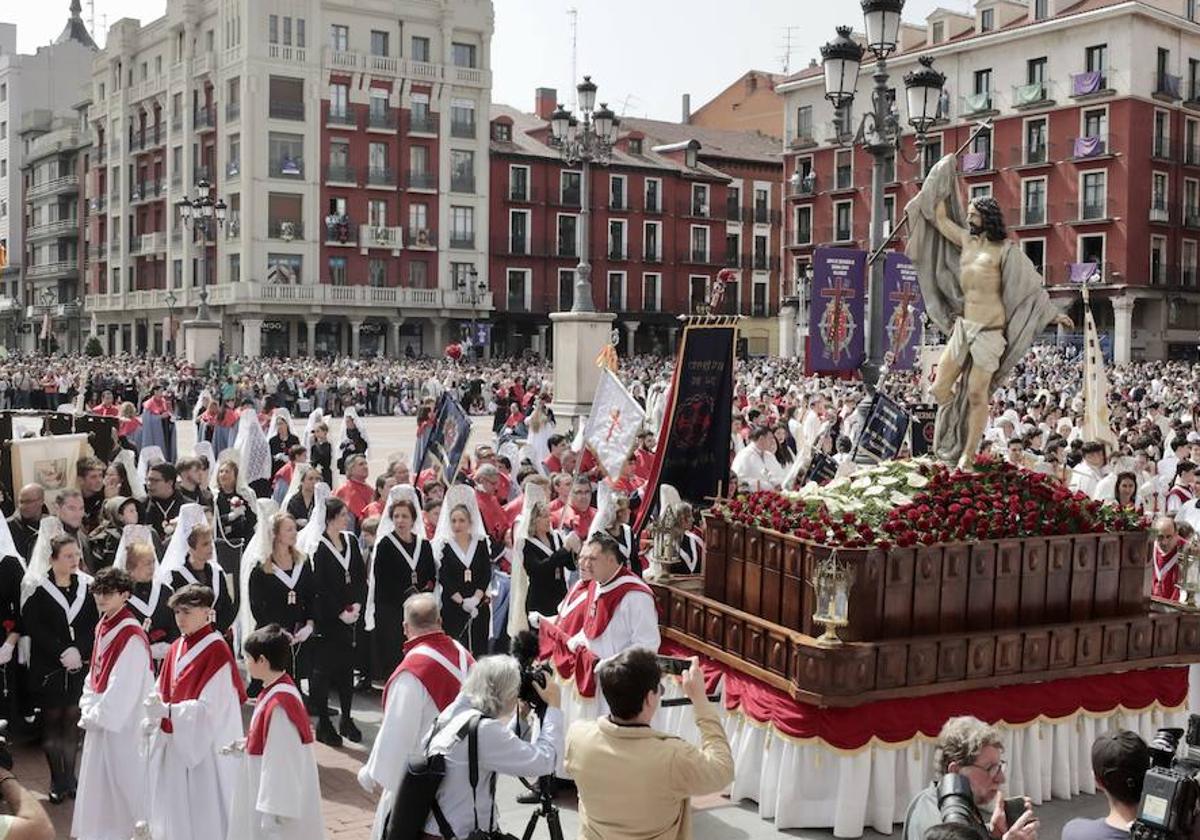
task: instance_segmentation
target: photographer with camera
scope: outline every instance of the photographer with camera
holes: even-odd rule
[[[13,759],[6,742],[0,742],[0,795],[11,814],[0,814],[0,840],[55,840],[55,830],[45,810],[30,791],[23,787],[12,772]]]
[[[903,840],[925,840],[928,829],[948,823],[961,825],[971,829],[980,840],[1037,840],[1038,823],[1028,799],[1020,803],[1023,814],[1010,825],[1001,788],[1006,780],[1001,735],[997,729],[971,716],[949,718],[941,729],[936,746],[938,779],[918,794],[909,805],[905,820]]]
[[[538,778],[552,773],[563,750],[563,721],[559,686],[552,680],[532,683],[537,694],[547,706],[536,739],[531,743],[520,739],[512,725],[522,681],[520,665],[514,657],[501,655],[480,658],[465,680],[460,695],[437,718],[426,747],[426,754],[444,754],[446,771],[436,794],[436,808],[425,824],[425,840],[455,837],[467,840],[507,840],[511,837],[497,829],[494,799],[497,774]],[[472,720],[477,720],[475,760],[470,756],[471,737],[466,733]]]
[[[1092,767],[1097,787],[1104,793],[1109,805],[1109,815],[1098,819],[1075,818],[1067,822],[1062,833],[1062,840],[1129,840],[1131,825],[1137,817],[1145,776],[1151,765],[1150,750],[1145,741],[1136,733],[1122,730],[1102,735],[1094,743],[1092,749]]]
[[[716,709],[706,697],[704,676],[695,658],[680,680],[683,692],[694,706],[695,721],[700,733],[700,746],[650,728],[650,723],[661,704],[663,674],[655,652],[642,648],[631,648],[606,661],[598,670],[599,685],[611,712],[604,718],[573,723],[568,735],[565,768],[576,782],[579,794],[580,840],[636,840],[640,838],[675,838],[681,840],[692,837],[690,797],[721,791],[734,781],[734,760]]]

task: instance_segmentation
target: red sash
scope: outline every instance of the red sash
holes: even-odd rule
[[[1179,600],[1178,578],[1180,574],[1177,555],[1182,542],[1180,541],[1169,551],[1163,551],[1156,540],[1153,548],[1152,579],[1152,596],[1173,600]]]
[[[135,638],[145,647],[148,666],[151,661],[149,651],[149,641],[140,623],[127,607],[123,607],[114,617],[101,619],[95,630],[95,641],[91,657],[88,677],[92,689],[100,694],[106,691],[111,674],[127,643]]]
[[[402,672],[413,673],[429,694],[440,712],[448,706],[458,694],[467,671],[475,663],[469,652],[445,633],[435,632],[414,638],[404,644],[404,657],[387,681],[383,695],[383,706],[386,710],[390,687]]]
[[[652,596],[650,588],[634,572],[623,566],[609,583],[597,587],[593,581],[593,594],[590,600],[589,608],[581,629],[589,639],[595,639],[604,633],[617,608],[626,595],[636,591],[640,591]]]
[[[311,722],[299,691],[290,677],[285,674],[259,696],[252,718],[246,742],[246,752],[253,756],[262,756],[268,734],[271,718],[276,708],[282,708],[290,721],[297,730],[302,744],[311,744],[314,738]]]
[[[172,644],[164,661],[159,676],[159,692],[164,702],[168,704],[197,699],[210,679],[225,665],[229,665],[232,684],[239,697],[239,703],[244,703],[247,697],[243,683],[231,651],[221,635],[209,624],[203,629],[189,636],[178,639]],[[171,720],[163,718],[162,729],[168,733],[172,731]]]

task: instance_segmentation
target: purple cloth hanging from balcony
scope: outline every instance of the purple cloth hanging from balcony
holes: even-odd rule
[[[1068,279],[1071,284],[1083,284],[1089,282],[1096,273],[1099,264],[1095,262],[1082,262],[1080,263],[1070,263]]]
[[[1072,95],[1077,96],[1095,93],[1101,89],[1102,79],[1102,73],[1098,71],[1089,71],[1081,73],[1074,74],[1072,78]]]
[[[984,171],[987,163],[987,157],[986,153],[969,152],[963,155],[962,160],[961,171],[965,173]]]
[[[1086,158],[1102,154],[1104,153],[1104,139],[1101,137],[1078,137],[1074,139],[1073,150],[1073,156],[1077,158]]]

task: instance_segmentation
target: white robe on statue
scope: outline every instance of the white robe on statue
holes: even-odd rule
[[[172,840],[213,840],[226,837],[232,799],[237,786],[239,756],[218,754],[221,749],[241,739],[243,734],[240,700],[234,687],[228,665],[224,665],[207,681],[198,699],[172,703],[172,733],[155,732],[151,755],[151,829],[154,837]]]
[[[410,759],[420,758],[423,753],[421,740],[438,716],[439,710],[422,683],[414,673],[402,672],[390,685],[380,728],[363,771],[382,789],[371,833],[371,840],[382,840],[384,824],[391,810],[395,796]]]
[[[80,703],[80,726],[86,730],[79,775],[78,794],[74,808],[71,836],[84,840],[129,840],[136,822],[149,816],[146,800],[148,769],[142,752],[142,703],[155,686],[147,648],[140,642],[125,645],[112,671],[107,689],[101,694],[93,690],[90,681],[86,681]]]
[[[241,755],[240,779],[234,797],[227,840],[322,840],[326,837],[321,809],[322,801],[316,761],[311,744],[305,745],[284,709],[277,707],[272,711],[264,752],[262,756]]]

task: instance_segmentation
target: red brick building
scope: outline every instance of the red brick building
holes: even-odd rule
[[[622,352],[664,352],[673,347],[680,316],[706,300],[714,278],[726,266],[738,269],[738,280],[728,287],[721,311],[749,316],[742,332],[748,353],[774,352],[774,314],[778,313],[782,167],[777,140],[755,133],[731,132],[631,118],[623,120],[610,166],[591,166],[591,261],[595,307],[618,314]],[[548,349],[549,313],[570,308],[579,253],[580,166],[566,167],[556,149],[550,147],[548,117],[556,102],[555,92],[543,89],[538,96],[540,116],[493,105],[491,124],[490,274],[495,305],[493,343],[509,351]]]

